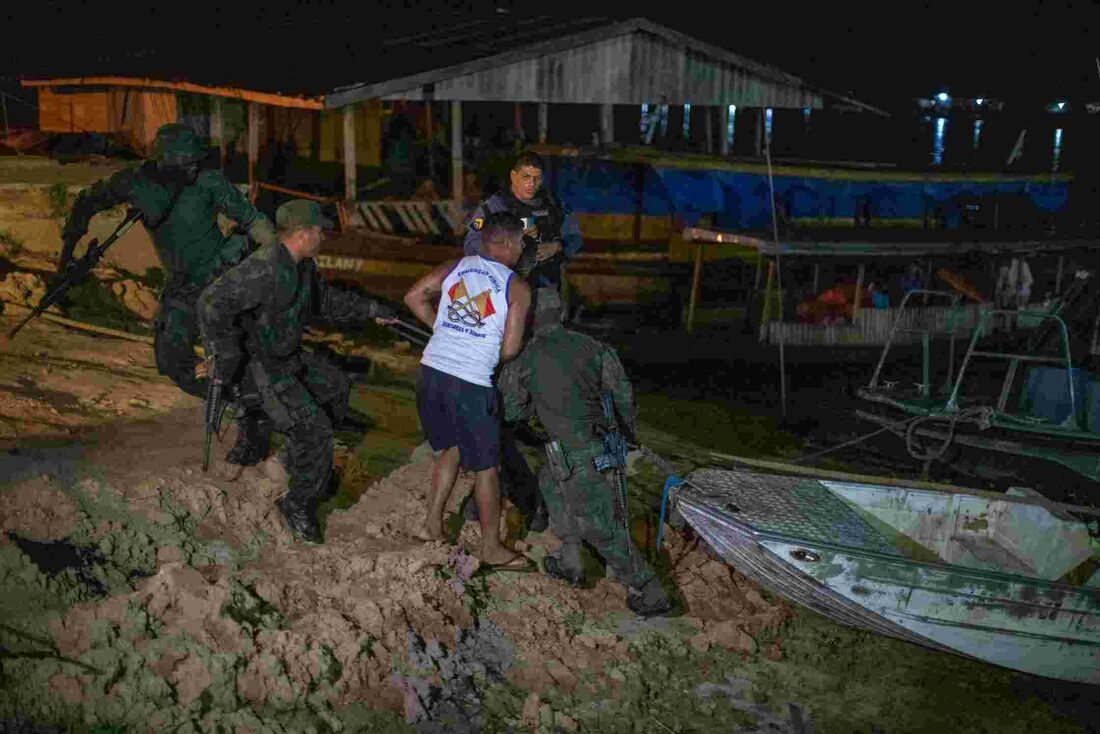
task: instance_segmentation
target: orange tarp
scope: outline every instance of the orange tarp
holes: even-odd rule
[[[39,108],[39,129],[46,132],[88,132],[103,133],[110,132],[107,99],[107,92],[84,92],[69,94],[59,94],[48,88],[41,88],[39,92],[38,100]]]

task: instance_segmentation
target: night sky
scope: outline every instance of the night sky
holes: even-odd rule
[[[623,18],[639,15],[802,77],[806,81],[893,110],[911,109],[912,99],[944,89],[955,96],[999,98],[1011,104],[1040,105],[1055,100],[1100,101],[1100,80],[1095,58],[1100,52],[1100,7],[1091,2],[969,3],[960,0],[917,3],[757,3],[684,0],[674,3],[646,4],[558,2],[434,3],[424,2],[388,3],[314,2],[257,4],[197,1],[116,10],[106,3],[12,0],[0,12],[5,30],[0,51],[0,88],[30,101],[34,95],[18,87],[18,78],[111,73],[120,75],[182,78],[201,83],[233,83],[272,91],[320,93],[339,85],[385,77],[387,68],[408,60],[409,48],[380,45],[383,40],[423,33],[463,35],[461,24],[480,19],[521,19],[535,15]]]

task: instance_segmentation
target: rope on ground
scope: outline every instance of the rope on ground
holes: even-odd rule
[[[895,423],[887,425],[869,433],[846,442],[808,455],[792,459],[789,463],[796,464],[814,459],[827,454],[861,443],[884,432],[900,428],[908,424],[913,424],[920,419],[928,417],[924,415],[917,415]]]

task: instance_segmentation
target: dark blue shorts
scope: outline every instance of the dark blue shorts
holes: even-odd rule
[[[441,451],[455,446],[459,448],[462,468],[477,471],[493,468],[499,465],[500,423],[496,389],[474,384],[428,366],[421,364],[417,389],[417,408],[421,422],[432,450]]]

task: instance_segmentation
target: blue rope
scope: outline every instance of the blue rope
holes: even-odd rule
[[[659,525],[656,541],[656,548],[660,551],[666,514],[666,509],[670,490],[683,484],[684,480],[674,475],[669,475],[664,484],[660,506]]]

